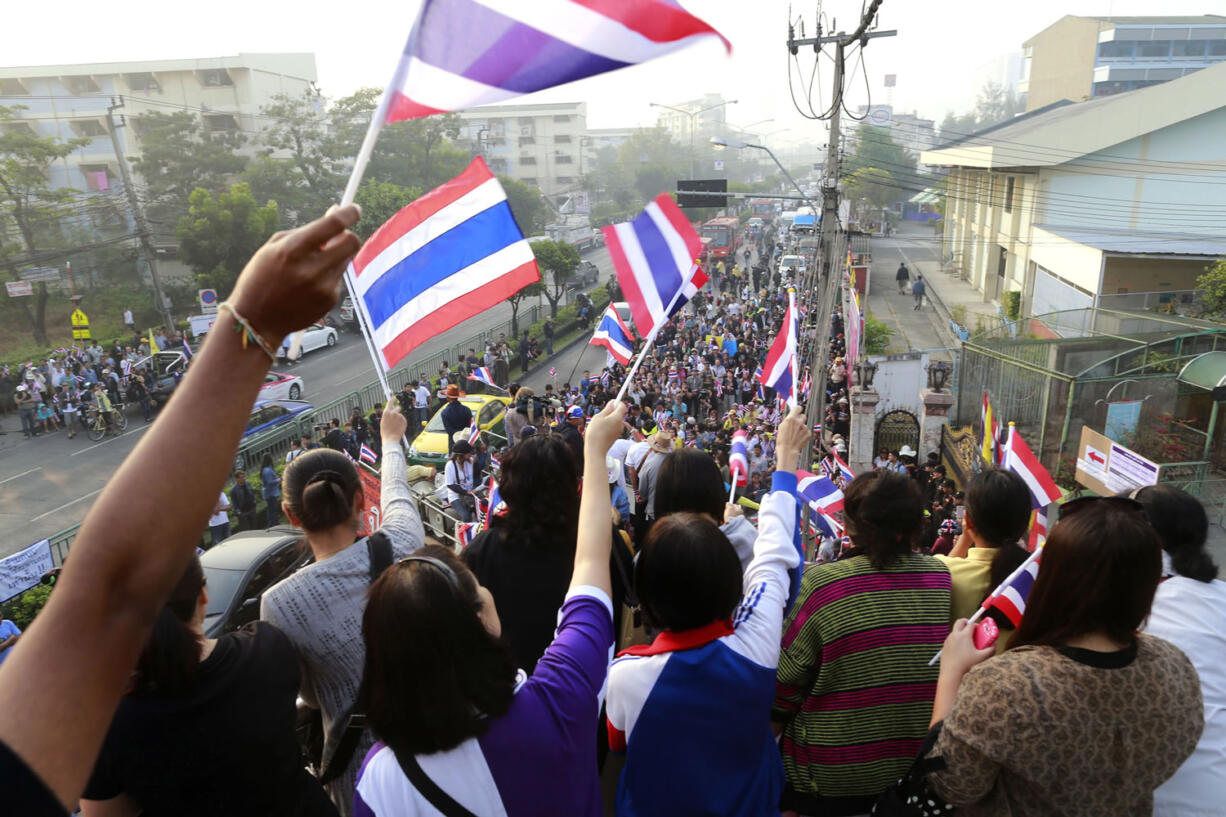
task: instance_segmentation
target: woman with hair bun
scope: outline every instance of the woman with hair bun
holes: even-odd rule
[[[380,506],[383,526],[371,537],[359,536],[364,496],[355,465],[342,453],[329,449],[313,449],[294,459],[283,472],[282,507],[290,521],[302,530],[316,561],[269,589],[262,598],[261,617],[281,629],[294,645],[303,673],[301,694],[306,703],[321,710],[324,732],[324,756],[326,760],[346,728],[346,717],[357,697],[364,657],[361,621],[381,533],[391,542],[390,562],[408,555],[424,544],[424,530],[408,486],[405,457],[400,442],[407,424],[398,407],[388,406],[380,426],[383,447]],[[326,787],[341,814],[349,815],[359,761],[374,742],[367,732],[354,750],[344,773]]]
[[[203,621],[208,602],[205,576],[198,558],[193,558],[155,621],[153,631],[138,661],[133,680],[114,717],[80,805],[83,817],[125,817],[143,814],[335,817],[336,810],[317,781],[304,770],[294,732],[300,672],[286,635],[267,623],[257,622],[213,640],[204,636]]]

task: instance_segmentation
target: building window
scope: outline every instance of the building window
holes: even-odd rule
[[[532,165],[536,165],[536,157],[532,156],[521,156],[518,163],[522,166]]]
[[[89,76],[73,76],[64,78],[64,84],[71,94],[86,94],[99,93],[101,89],[95,81]]]
[[[534,123],[534,118],[529,116],[520,116],[517,121],[520,126],[532,126]]]
[[[21,80],[13,78],[0,79],[0,96],[24,96],[29,94],[29,90]]]
[[[37,136],[38,132],[36,126],[31,122],[16,121],[4,123],[2,127],[2,132],[8,135],[25,136]]]
[[[519,147],[535,145],[535,138],[532,136],[522,136],[518,140]]]
[[[1138,42],[1137,47],[1137,57],[1140,59],[1165,59],[1170,57],[1171,47],[1172,43],[1168,40],[1157,40],[1146,42]]]
[[[507,169],[507,160],[502,157],[491,157],[487,159],[487,163],[491,171],[498,173],[505,173]]]
[[[572,140],[570,135],[566,134],[559,134],[554,136],[554,140],[555,144],[570,144]]]
[[[1207,55],[1211,58],[1217,58],[1226,57],[1226,39],[1222,40],[1212,40],[1208,42]]]
[[[206,87],[225,87],[232,86],[233,82],[231,76],[225,69],[208,69],[199,72],[199,80],[201,84]]]
[[[100,121],[95,119],[84,119],[82,120],[73,120],[69,123],[71,128],[76,135],[82,137],[98,137],[106,135],[107,131]]]
[[[572,157],[564,154],[560,154],[555,157],[555,164],[572,164]]]
[[[106,191],[110,189],[112,178],[108,165],[102,164],[80,164],[80,170],[85,178],[86,188],[91,191]]]
[[[1175,42],[1173,48],[1173,56],[1176,58],[1193,59],[1201,59],[1205,56],[1207,41],[1201,40],[1194,40],[1190,41]]]
[[[237,120],[232,114],[204,114],[203,119],[206,130],[215,132],[220,131],[236,131],[239,129]]]
[[[126,75],[126,81],[131,91],[156,92],[162,89],[154,76],[151,72],[141,72]]]
[[[553,122],[564,123],[570,121],[570,115],[566,114],[562,114],[558,115],[553,115]]]
[[[568,176],[557,176],[555,181],[559,184],[567,184],[572,183],[574,177]]]
[[[1098,56],[1103,59],[1131,59],[1133,56],[1133,51],[1134,45],[1133,41],[1108,41],[1100,44],[1098,48]]]
[[[1007,176],[1004,205],[1004,210],[1007,214],[1012,212],[1015,186],[1015,177]]]
[[[536,186],[538,185],[538,181],[536,177],[522,177],[521,181],[529,185]]]

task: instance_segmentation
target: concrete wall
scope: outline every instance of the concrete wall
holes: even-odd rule
[[[1028,112],[1063,99],[1078,101],[1089,98],[1092,88],[1093,71],[1096,57],[1098,31],[1108,25],[1094,19],[1075,17],[1070,15],[1061,19],[1028,41],[1030,63],[1026,88]]]
[[[1105,264],[1102,294],[1195,289],[1197,277],[1204,273],[1206,267],[1212,264],[1212,260],[1181,260],[1158,257],[1133,258],[1128,257],[1108,257]]]
[[[869,360],[877,363],[879,367],[872,384],[880,397],[875,411],[878,417],[897,408],[914,412],[918,418],[922,407],[920,392],[926,385],[926,367],[929,361],[928,354],[910,353],[898,355],[879,355],[869,356]]]

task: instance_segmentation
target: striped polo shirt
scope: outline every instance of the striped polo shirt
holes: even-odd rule
[[[934,557],[907,553],[882,570],[875,569],[865,555],[814,566],[805,572],[799,594],[785,622],[772,718],[785,724],[780,742],[789,790],[805,795],[839,799],[875,796],[904,773],[918,752],[930,719],[939,667],[927,665],[949,632],[951,581],[948,569]]]

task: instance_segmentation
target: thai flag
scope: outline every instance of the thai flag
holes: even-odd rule
[[[181,335],[182,343],[182,353],[186,359],[191,359],[193,355],[190,344],[186,335]]]
[[[1032,515],[1027,540],[1027,550],[1034,551],[1045,543],[1047,536],[1047,507],[1032,510]]]
[[[841,476],[844,480],[849,482],[855,478],[855,474],[849,466],[839,455],[837,452],[832,452],[832,456]],[[820,432],[820,425],[818,429]]]
[[[621,288],[630,307],[635,327],[642,338],[652,337],[667,320],[674,300],[685,296],[686,286],[692,283],[697,270],[694,260],[701,249],[701,240],[684,214],[668,194],[660,194],[634,220],[602,228]]]
[[[457,522],[456,527],[456,534],[457,542],[462,549],[470,544],[476,533],[477,523],[467,523]]]
[[[1062,498],[1063,493],[1046,470],[1032,452],[1011,423],[1004,460],[1006,469],[1016,472],[1027,485],[1031,493],[1034,507],[1044,508]]]
[[[498,483],[491,475],[488,484],[486,511],[483,521],[483,525],[488,528],[493,517],[497,515],[500,511],[504,509],[505,505],[501,498]]]
[[[608,369],[605,369],[602,373],[599,378],[602,385],[607,388],[611,384],[612,376]]]
[[[498,387],[493,377],[491,370],[487,367],[475,367],[468,376],[469,380],[481,382],[491,386]]]
[[[709,280],[709,277],[705,274],[701,268],[695,265],[688,283],[683,286],[681,293],[669,314],[669,318],[675,316],[697,293]]]
[[[799,399],[803,400],[807,400],[811,387],[811,378],[807,370],[801,383]]]
[[[821,459],[819,466],[819,470],[827,477],[833,480],[837,472],[837,469],[833,461],[828,457]]]
[[[766,398],[764,386],[762,384],[763,370],[761,366],[756,366],[753,376],[753,381],[758,384],[756,394],[758,398],[764,402]]]
[[[678,370],[673,368],[668,371],[667,377],[670,382],[677,382],[680,378],[680,374]]]
[[[716,379],[714,385],[714,389],[716,397],[723,397],[723,383],[721,379]]]
[[[769,351],[759,380],[762,384],[772,388],[791,405],[797,404],[795,389],[796,381],[798,330],[796,320],[794,293],[789,290],[789,304],[779,333]]]
[[[834,538],[842,535],[844,529],[842,524],[832,515],[816,510],[811,510],[811,519],[817,529],[824,533],[826,537]]]
[[[807,501],[814,510],[830,514],[843,509],[844,499],[843,493],[830,479],[816,475],[806,471],[797,470],[797,475],[799,479],[797,492],[800,497]]]
[[[459,175],[399,211],[369,238],[351,264],[354,288],[369,319],[373,342],[390,369],[421,343],[505,300],[524,287],[541,279],[537,263],[510,210],[505,191],[479,156]]]
[[[550,376],[554,378],[556,378],[557,373],[555,367],[551,367],[549,371]]]
[[[737,485],[744,485],[748,484],[749,464],[747,444],[748,436],[744,429],[736,431],[733,435],[729,460],[730,479]]]
[[[629,364],[633,356],[633,347],[632,336],[629,329],[621,319],[616,310],[610,305],[605,311],[589,344],[604,347],[612,357],[624,366]]]
[[[730,52],[730,44],[717,31],[676,4],[662,0],[535,0],[509,3],[497,0],[425,0],[390,85],[386,119],[387,123],[490,104],[650,60],[696,42],[718,38]]]
[[[1029,595],[1039,572],[1042,547],[1039,547],[1028,557],[1026,561],[985,599],[982,606],[985,610],[996,609],[1006,616],[1015,628],[1020,624]]]
[[[477,423],[475,415],[468,429],[468,435],[467,440],[470,445],[475,447],[480,439],[480,429]]]
[[[359,458],[361,461],[373,465],[377,462],[377,457],[373,449],[364,443],[360,447]]]

